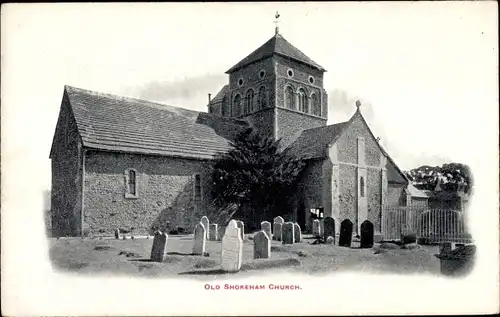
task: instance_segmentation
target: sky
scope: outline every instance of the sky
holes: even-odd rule
[[[271,3],[109,4],[105,5],[45,4],[8,5],[2,8],[2,148],[8,149],[8,158],[20,163],[19,168],[30,168],[38,176],[33,180],[40,189],[50,189],[50,165],[49,154],[63,91],[64,85],[156,101],[205,112],[209,92],[213,97],[229,79],[224,72],[273,36],[276,9],[280,14],[279,32],[290,42],[326,69],[324,85],[329,97],[329,124],[347,120],[355,112],[355,99],[362,100],[361,110],[371,128],[400,168],[409,169],[423,165],[439,165],[452,161],[468,164],[473,159],[479,133],[495,133],[498,98],[497,82],[498,54],[495,7],[473,2],[453,3],[373,3],[342,2],[338,3]]]

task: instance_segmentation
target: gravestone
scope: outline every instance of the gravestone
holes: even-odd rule
[[[243,241],[244,239],[244,225],[243,221],[237,220],[239,221],[236,221],[237,226],[240,230],[240,234]]]
[[[209,239],[207,240],[216,241],[218,240],[218,224],[210,224],[209,227],[210,227],[209,232]]]
[[[114,233],[115,237],[115,239],[119,239],[120,237],[120,230],[118,229],[116,229]]]
[[[162,233],[161,231],[156,231],[154,235],[154,238],[152,247],[150,260],[154,262],[163,262],[166,252],[168,236],[166,233]]]
[[[274,223],[273,228],[273,239],[277,241],[281,241],[282,239],[282,227],[283,225],[279,223]]]
[[[282,243],[285,244],[293,244],[295,240],[294,235],[294,224],[290,222],[287,222],[282,225]]]
[[[318,238],[321,236],[320,229],[320,221],[318,219],[314,219],[313,221],[312,228],[313,237]]]
[[[271,223],[267,221],[263,221],[262,223],[261,221],[261,230],[265,232],[271,240],[272,238],[272,232]]]
[[[271,252],[271,242],[270,238],[264,230],[262,230],[255,235],[253,240],[254,242],[254,259],[265,258],[270,258]]]
[[[328,236],[326,239],[326,243],[329,244],[333,244],[335,243],[335,239],[331,236]]]
[[[297,243],[298,243],[302,241],[302,237],[300,225],[298,223],[294,223],[294,242]]]
[[[200,224],[197,224],[194,230],[193,245],[193,251],[192,253],[196,255],[204,255],[205,251],[206,237],[206,231],[204,226],[202,223],[198,223]]]
[[[202,223],[204,227],[206,232],[206,239],[209,239],[209,228],[210,230],[209,224],[209,220],[207,216],[203,216],[200,221],[201,225]]]
[[[323,238],[324,236],[324,219],[320,219],[320,235],[319,237]]]
[[[276,241],[281,241],[282,235],[282,224],[284,223],[284,219],[282,217],[278,216],[279,217],[274,218],[273,229],[273,239],[278,240]]]
[[[324,220],[324,227],[323,236],[325,240],[330,236],[334,239],[334,244],[335,242],[335,223],[334,219],[330,217],[326,217]]]
[[[243,241],[241,237],[240,231],[235,220],[231,220],[226,228],[224,236],[222,240],[221,264],[222,270],[229,272],[236,272],[240,270],[242,264],[243,246]]]
[[[346,219],[341,222],[340,230],[339,245],[339,246],[348,247],[352,246],[351,245],[352,238],[353,224],[349,219]]]
[[[369,248],[373,247],[374,241],[374,229],[373,225],[370,221],[366,220],[361,224],[361,231],[360,248]]]

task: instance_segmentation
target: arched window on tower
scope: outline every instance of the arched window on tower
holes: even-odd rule
[[[299,108],[298,106],[299,111],[306,113],[308,112],[308,99],[305,91],[301,88],[298,92],[298,96]]]
[[[295,109],[295,98],[293,88],[289,86],[288,85],[285,91],[285,107],[289,109]]]
[[[251,89],[247,91],[245,98],[245,105],[244,114],[249,114],[253,112],[254,93],[255,92]]]
[[[259,89],[258,96],[258,110],[266,108],[268,104],[268,97],[267,90],[265,86],[261,86]]]
[[[317,95],[313,93],[311,96],[311,110],[312,114],[317,116],[321,116],[321,108],[318,97]]]
[[[238,93],[234,98],[233,107],[233,111],[235,116],[238,116],[242,114],[241,99],[241,97]]]

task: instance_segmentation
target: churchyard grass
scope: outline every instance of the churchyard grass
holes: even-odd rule
[[[167,254],[162,263],[150,261],[151,250],[153,239],[133,239],[127,240],[75,238],[63,239],[49,238],[49,255],[56,272],[76,272],[88,275],[118,275],[152,277],[191,277],[202,278],[206,276],[213,280],[216,276],[227,277],[220,271],[221,251],[221,241],[206,241],[206,255],[192,255],[193,249],[192,235],[169,235],[167,245]],[[313,239],[311,235],[303,235],[302,243],[288,244],[273,240],[271,246],[271,259],[253,259],[253,242],[246,234],[243,246],[243,264],[241,270],[234,276],[251,275],[260,272],[279,272],[283,271],[319,274],[348,271],[403,274],[426,273],[440,275],[440,261],[433,255],[439,252],[436,246],[420,246],[416,249],[382,248],[377,243],[373,248],[359,249],[359,242],[353,241],[351,248],[341,247],[337,245],[320,244],[312,245]]]

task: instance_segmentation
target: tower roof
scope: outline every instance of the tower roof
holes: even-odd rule
[[[279,55],[308,65],[321,71],[325,72],[326,70],[321,66],[312,60],[302,52],[286,40],[281,34],[277,33],[265,43],[235,65],[225,73],[231,73],[243,67],[253,63],[275,55]]]

